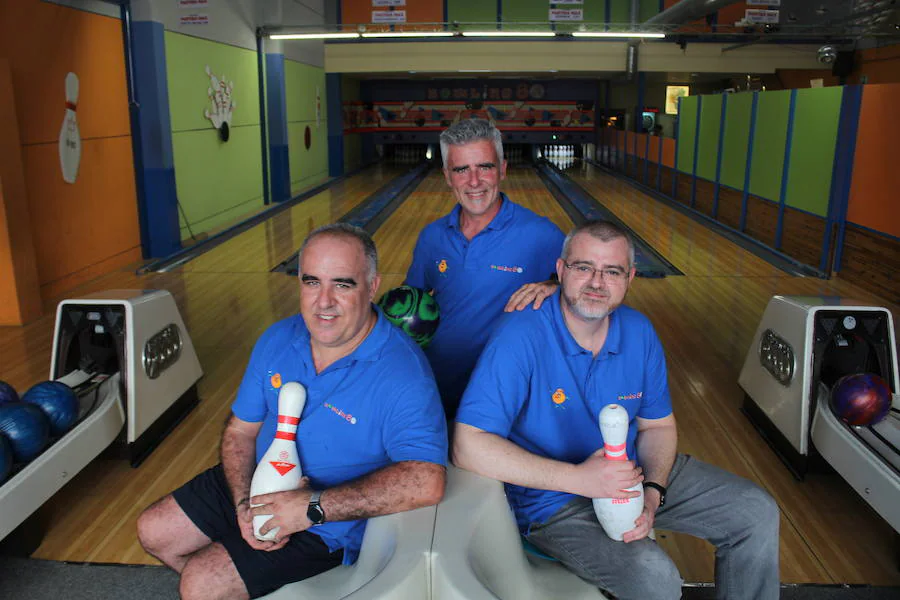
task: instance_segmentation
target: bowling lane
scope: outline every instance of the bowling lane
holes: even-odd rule
[[[219,272],[224,273],[249,272],[265,272],[294,253],[311,230],[322,225],[335,221],[358,205],[374,192],[395,177],[408,170],[409,166],[399,165],[379,164],[337,183],[320,193],[299,203],[205,253],[176,270],[187,272]]]
[[[688,275],[725,276],[765,276],[788,277],[788,275],[762,259],[730,242],[723,244],[724,238],[702,223],[693,219],[653,198],[622,180],[606,173],[594,166],[580,161],[564,172],[570,179],[580,185],[677,267]]]
[[[401,283],[412,260],[412,252],[419,232],[424,226],[446,214],[454,207],[455,200],[440,171],[436,169],[378,230],[374,236],[381,262],[382,282],[380,293]],[[550,219],[565,232],[572,228],[573,223],[543,184],[536,172],[529,166],[509,166],[507,172],[507,178],[500,187],[514,201]]]

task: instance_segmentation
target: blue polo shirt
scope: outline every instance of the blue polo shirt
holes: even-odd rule
[[[373,330],[353,352],[317,374],[311,353],[309,332],[300,314],[278,322],[264,333],[256,344],[232,409],[236,417],[249,422],[262,422],[256,445],[256,461],[260,460],[271,443],[277,428],[278,386],[294,380],[306,387],[307,397],[297,432],[297,445],[303,475],[310,477],[312,488],[325,489],[359,477],[396,462],[412,460],[446,465],[448,449],[446,423],[439,396],[428,363],[418,346],[399,329],[393,326],[376,307],[378,318]],[[344,564],[352,564],[357,558],[366,524],[364,520],[328,522],[308,530],[322,538],[331,551],[344,548]]]
[[[434,338],[425,351],[433,370],[442,398],[450,413],[454,410],[464,390],[477,359],[511,295],[523,285],[547,280],[555,271],[556,260],[560,257],[565,235],[551,221],[511,201],[501,193],[502,203],[498,213],[487,227],[468,241],[459,228],[461,207],[457,204],[450,213],[425,227],[420,234],[414,250],[413,260],[406,277],[406,285],[433,291],[440,309],[440,323]]]
[[[635,459],[636,417],[656,420],[672,413],[664,351],[648,318],[628,307],[620,306],[609,317],[609,331],[603,347],[596,357],[577,343],[565,325],[558,291],[537,310],[512,313],[506,316],[482,353],[457,413],[457,421],[506,438],[533,454],[575,464],[583,461],[604,444],[598,425],[599,411],[608,404],[619,404],[627,409],[631,422],[627,439],[628,458]],[[532,523],[543,523],[574,496],[566,493],[534,489],[507,484],[507,496],[523,533],[527,533]]]

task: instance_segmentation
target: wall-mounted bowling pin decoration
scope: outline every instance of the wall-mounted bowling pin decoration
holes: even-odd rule
[[[636,520],[644,509],[643,485],[639,483],[627,490],[640,492],[640,496],[629,498],[596,498],[592,500],[595,513],[602,527],[610,538],[621,541],[625,532],[634,529]],[[602,408],[599,417],[599,426],[604,442],[606,460],[628,460],[626,446],[629,421],[627,410],[620,405],[612,404]]]
[[[302,475],[296,444],[296,433],[301,415],[306,401],[306,389],[298,382],[288,382],[281,386],[278,399],[278,421],[276,434],[271,444],[257,466],[252,479],[250,489],[250,497],[259,495],[296,489],[299,487]],[[260,535],[260,527],[273,515],[257,515],[253,517],[254,534],[257,539],[265,541],[274,541],[280,528],[274,528],[264,535]]]
[[[81,139],[76,116],[76,110],[79,94],[79,80],[75,73],[69,72],[65,79],[65,93],[66,97],[64,118],[59,137],[59,153],[62,176],[67,183],[74,184],[76,180],[79,168],[81,156]]]
[[[204,117],[211,121],[218,133],[221,141],[227,142],[230,136],[230,125],[233,111],[236,107],[236,102],[232,98],[234,82],[226,82],[224,74],[220,79],[213,74],[211,69],[207,64],[205,71],[209,79],[209,86],[207,92],[208,100],[211,104],[210,108],[204,109]]]

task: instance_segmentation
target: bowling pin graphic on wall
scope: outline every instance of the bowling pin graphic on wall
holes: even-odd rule
[[[596,516],[607,535],[614,540],[622,541],[624,533],[634,529],[636,520],[644,509],[643,485],[639,483],[627,490],[640,492],[639,496],[631,498],[594,498],[592,502]],[[629,420],[626,408],[612,403],[602,409],[599,416],[599,426],[604,442],[606,460],[628,460],[626,451]]]
[[[301,483],[302,473],[296,443],[296,433],[306,400],[306,389],[298,382],[288,382],[281,386],[278,398],[278,424],[274,439],[259,463],[251,480],[250,497],[264,494],[297,489]],[[279,528],[274,528],[264,535],[260,534],[260,527],[273,515],[256,515],[253,519],[254,534],[257,539],[265,541],[275,541]]]
[[[74,184],[76,180],[79,168],[81,156],[81,139],[76,114],[76,110],[79,94],[79,80],[75,73],[69,72],[65,79],[65,113],[59,137],[59,153],[62,176],[67,183]]]
[[[205,72],[209,80],[209,86],[207,90],[207,98],[210,103],[209,107],[204,109],[204,117],[210,121],[218,132],[221,142],[227,142],[230,136],[230,126],[233,112],[236,107],[236,102],[233,98],[234,81],[226,81],[224,73],[220,78],[215,75],[210,67],[206,64]]]

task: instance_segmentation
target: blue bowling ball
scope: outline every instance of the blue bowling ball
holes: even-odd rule
[[[0,435],[0,485],[8,478],[12,471],[13,465],[13,452],[9,441],[2,435]]]
[[[36,405],[46,414],[50,422],[50,432],[55,438],[64,434],[76,423],[79,411],[79,402],[73,390],[65,384],[55,381],[45,381],[30,388],[22,397],[23,402]]]
[[[0,405],[12,402],[19,402],[19,397],[15,389],[10,385],[4,381],[0,381]]]
[[[50,441],[50,425],[48,417],[35,405],[23,402],[0,405],[0,434],[5,435],[11,445],[15,462],[25,463],[30,461],[40,454]]]

